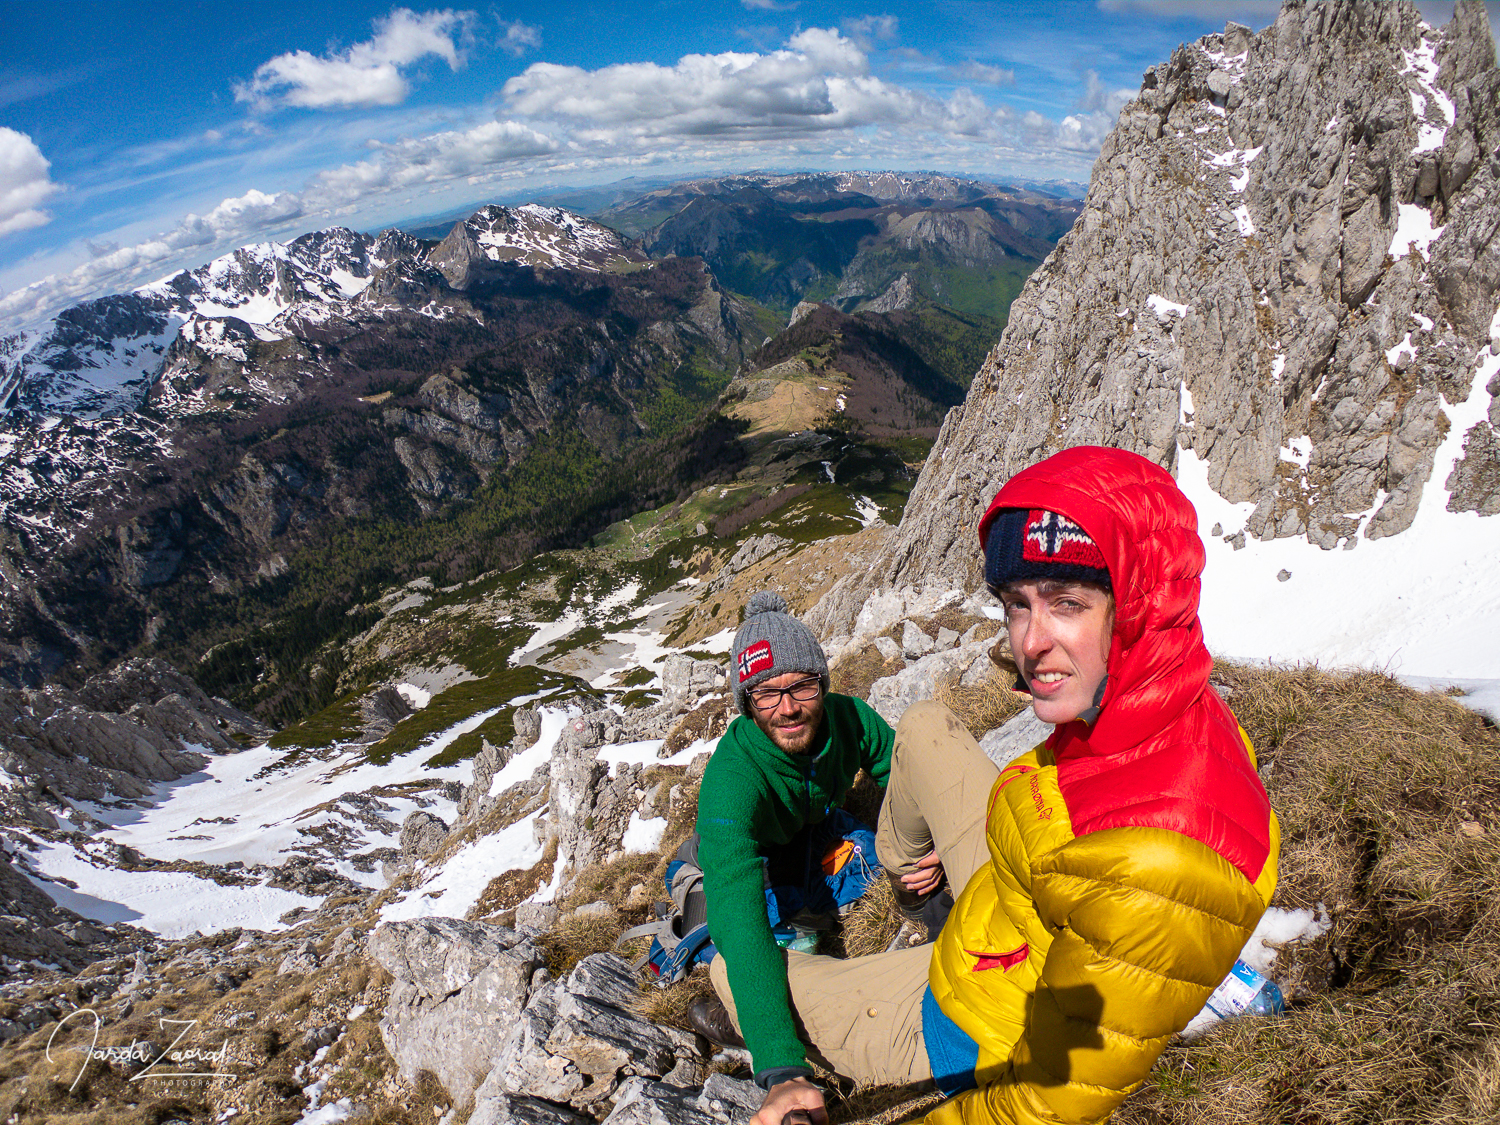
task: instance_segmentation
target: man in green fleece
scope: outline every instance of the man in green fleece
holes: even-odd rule
[[[809,882],[824,857],[812,847],[814,830],[843,802],[858,770],[863,767],[883,789],[889,777],[894,736],[891,726],[862,700],[830,692],[826,657],[810,629],[788,614],[780,595],[767,591],[752,596],[731,651],[730,679],[740,715],[729,725],[708,765],[701,784],[697,824],[699,866],[703,869],[709,931],[718,950],[711,976],[719,996],[734,1012],[752,1059],[757,1085],[782,1094],[806,1086],[809,1106],[823,1106],[790,1008],[786,958],[772,934],[765,895],[767,863],[800,868],[801,882]],[[700,1000],[692,1017],[708,1039],[733,1042],[733,1026],[719,1005],[709,1011]],[[906,891],[922,896],[935,890],[943,878],[934,853],[916,876],[905,877]]]

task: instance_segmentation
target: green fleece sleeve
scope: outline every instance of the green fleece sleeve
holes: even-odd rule
[[[757,851],[756,790],[733,772],[725,770],[706,780],[700,792],[697,826],[700,837],[699,864],[703,868],[709,931],[720,955],[725,958],[727,973],[742,1033],[757,1073],[774,1068],[806,1066],[805,1050],[796,1033],[790,1007],[785,958],[772,935],[765,902],[763,868]]]
[[[864,701],[856,698],[854,702],[859,716],[863,736],[861,740],[861,764],[879,788],[886,788],[889,778],[894,742],[894,731],[884,718]]]

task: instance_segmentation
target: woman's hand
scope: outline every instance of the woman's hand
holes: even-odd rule
[[[921,895],[926,895],[936,890],[941,884],[944,874],[938,854],[934,850],[917,862],[917,870],[901,877],[902,884],[908,891]]]

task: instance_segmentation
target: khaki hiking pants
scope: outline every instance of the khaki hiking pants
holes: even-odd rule
[[[786,954],[793,1014],[815,1061],[855,1081],[886,1084],[922,1082],[932,1077],[922,1033],[922,1001],[927,986],[931,944],[851,959],[794,953]],[[916,870],[916,862],[936,847],[954,897],[989,858],[985,836],[986,801],[999,772],[950,710],[929,700],[911,705],[897,726],[891,772],[877,830],[877,854],[886,870],[901,874]],[[738,1025],[722,954],[711,963],[711,978],[716,992]]]

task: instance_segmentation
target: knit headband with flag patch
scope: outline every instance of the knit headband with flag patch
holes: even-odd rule
[[[1060,514],[1041,509],[1004,509],[995,514],[990,527],[985,560],[985,582],[992,592],[997,592],[1005,583],[1030,580],[1084,581],[1112,590],[1108,568],[1101,550],[1080,526]]]

